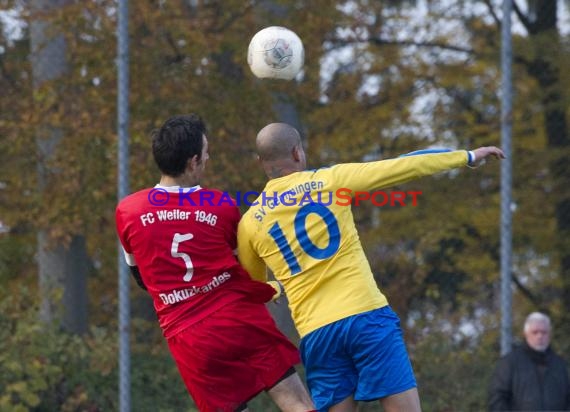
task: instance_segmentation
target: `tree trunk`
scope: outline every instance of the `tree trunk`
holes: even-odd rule
[[[561,300],[566,309],[561,312],[565,314],[565,324],[570,326],[570,191],[570,139],[566,114],[567,109],[565,92],[560,77],[560,54],[563,49],[557,27],[557,2],[549,0],[536,0],[529,3],[529,13],[527,17],[522,16],[523,23],[528,30],[535,57],[528,65],[528,73],[535,78],[540,86],[542,94],[541,98],[544,114],[544,122],[547,138],[548,147],[554,155],[550,165],[553,188],[550,201],[554,202],[556,213],[556,225],[558,242],[557,246],[560,263],[560,277],[562,284],[562,293]]]
[[[73,333],[84,333],[87,328],[87,296],[86,279],[88,268],[88,261],[84,236],[73,235],[68,245],[61,240],[51,239],[47,228],[40,227],[37,235],[38,249],[37,255],[40,299],[40,318],[45,324],[60,323],[64,329]],[[43,93],[57,93],[57,87],[47,84],[65,74],[67,69],[66,56],[66,42],[62,33],[57,33],[53,25],[49,23],[50,13],[72,2],[68,0],[33,0],[31,3],[32,17],[30,25],[32,74],[35,94],[41,89]],[[51,180],[50,176],[57,176],[58,171],[51,169],[48,163],[53,157],[59,142],[63,137],[62,130],[49,124],[49,120],[37,130],[38,170],[38,189],[40,193],[41,208],[50,207],[47,201],[42,201],[43,195]],[[49,224],[58,225],[57,221]],[[64,175],[57,178],[66,178]],[[50,113],[48,108],[46,114]]]

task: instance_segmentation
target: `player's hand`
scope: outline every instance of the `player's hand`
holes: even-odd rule
[[[272,298],[271,301],[276,302],[278,298],[279,298],[285,294],[284,288],[282,284],[278,281],[268,281],[267,283],[275,289],[275,293]]]
[[[486,159],[488,157],[494,157],[500,159],[504,159],[505,155],[501,149],[494,146],[490,146],[486,147],[481,147],[477,149],[473,150],[475,157],[475,165],[482,160]]]

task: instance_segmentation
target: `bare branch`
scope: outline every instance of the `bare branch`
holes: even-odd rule
[[[17,83],[6,68],[2,59],[0,57],[0,76],[7,80],[7,85],[9,85],[13,87],[13,88],[17,90],[21,90],[21,86],[20,88],[18,81]]]
[[[491,2],[491,0],[483,0],[489,10],[490,13],[498,27],[500,29],[502,23],[495,11]]]
[[[257,5],[257,1],[251,1],[244,7],[243,7],[241,11],[236,13],[232,15],[224,22],[220,26],[212,28],[211,32],[216,33],[222,33],[232,25],[235,21],[244,16],[250,11]]]
[[[428,47],[437,48],[470,54],[474,54],[474,50],[470,48],[465,48],[457,46],[447,44],[432,42],[427,42],[403,41],[399,41],[380,39],[372,39],[371,42],[377,45],[401,45],[405,46]]]
[[[511,274],[513,283],[514,283],[519,291],[531,302],[537,307],[541,307],[542,303],[540,299],[521,283],[516,274],[514,272]]]
[[[533,26],[532,28],[533,24],[530,21],[527,16],[523,14],[516,1],[514,0],[513,1],[513,8],[517,16],[523,25],[527,30],[528,32],[532,32]]]
[[[393,40],[377,38],[373,38],[366,40],[351,40],[337,39],[331,40],[334,44],[335,48],[353,44],[364,43],[369,42],[378,46],[387,45],[410,46],[433,48],[438,48],[458,52],[470,54],[474,54],[474,50],[470,48],[466,48],[442,43],[432,42],[420,42],[404,40]]]
[[[174,52],[174,56],[170,60],[169,58],[169,63],[177,63],[183,60],[184,59],[184,55],[182,54],[171,34],[168,30],[165,34],[166,40]]]

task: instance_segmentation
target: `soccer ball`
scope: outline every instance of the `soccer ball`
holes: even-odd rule
[[[261,78],[269,78],[290,80],[296,77],[303,66],[304,62],[304,48],[301,39],[292,31],[284,27],[276,26],[271,26],[258,31],[251,40],[249,46],[247,59],[251,70],[256,77]]]

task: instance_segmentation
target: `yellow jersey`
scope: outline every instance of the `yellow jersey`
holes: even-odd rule
[[[452,151],[444,153],[433,153],[373,162],[340,164],[331,167],[298,172],[268,181],[263,191],[242,218],[238,228],[238,256],[241,263],[254,279],[267,281],[267,266],[283,285],[288,298],[293,320],[301,337],[323,326],[350,316],[385,306],[389,303],[377,286],[357,233],[350,205],[355,196],[364,198],[367,192],[385,188],[468,164],[468,153],[464,151]]]

